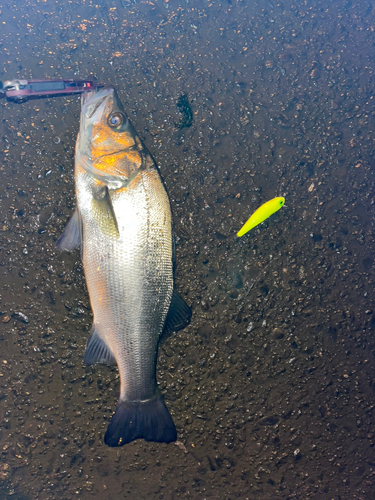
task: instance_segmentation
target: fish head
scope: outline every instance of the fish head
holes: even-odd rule
[[[116,189],[127,185],[131,179],[135,177],[140,169],[148,167],[150,156],[142,143],[130,121],[113,87],[106,87],[83,94],[81,98],[81,108],[80,129],[76,147],[76,158],[87,172],[93,175],[98,181],[106,183],[109,188]]]

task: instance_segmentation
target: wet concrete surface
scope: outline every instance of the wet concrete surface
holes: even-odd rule
[[[93,74],[101,82],[115,85],[133,124],[158,163],[170,196],[176,229],[177,287],[194,311],[190,326],[165,340],[159,349],[157,380],[178,429],[178,443],[167,445],[137,441],[116,450],[103,445],[103,436],[119,396],[118,370],[104,366],[82,367],[83,354],[92,319],[79,252],[61,254],[53,248],[74,209],[73,163],[75,139],[79,124],[79,98],[71,97],[40,99],[17,104],[1,99],[0,246],[0,499],[204,499],[375,499],[374,416],[375,403],[374,230],[374,12],[370,1],[244,2],[128,2],[124,0],[104,3],[2,2],[0,39],[2,51],[1,80],[17,78],[85,78]],[[240,240],[235,234],[258,205],[276,196],[286,196],[286,206]],[[193,125],[178,130],[181,117],[177,103],[182,94],[187,94],[193,110]]]

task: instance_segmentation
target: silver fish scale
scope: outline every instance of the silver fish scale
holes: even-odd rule
[[[100,221],[91,208],[93,200],[93,193],[97,185],[91,176],[80,166],[76,164],[76,189],[78,206],[83,226],[83,263],[96,329],[114,355],[119,369],[121,381],[120,400],[146,400],[151,398],[157,393],[155,374],[158,342],[171,301],[173,289],[172,238],[171,211],[168,197],[158,172],[154,167],[141,171],[128,187],[117,191],[109,192],[120,236],[104,234],[103,228],[106,221]]]

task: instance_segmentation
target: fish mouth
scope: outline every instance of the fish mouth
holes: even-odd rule
[[[115,92],[114,87],[106,87],[102,88],[96,89],[86,93],[81,94],[81,112],[85,117],[89,119],[95,114],[106,99]]]

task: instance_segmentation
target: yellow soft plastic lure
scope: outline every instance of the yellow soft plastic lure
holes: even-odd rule
[[[269,217],[283,206],[285,202],[285,197],[277,197],[265,203],[255,211],[251,217],[250,217],[237,234],[238,238],[242,236]]]

